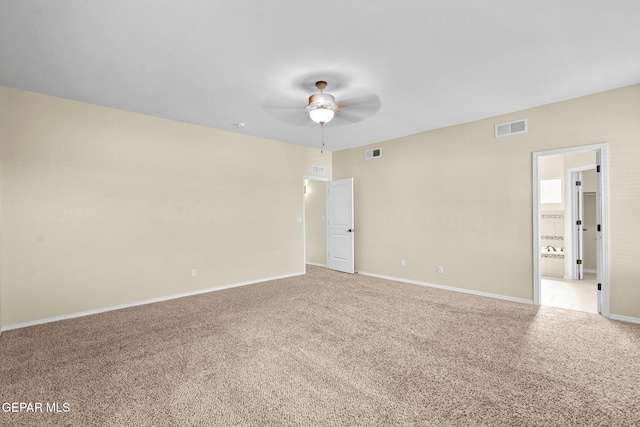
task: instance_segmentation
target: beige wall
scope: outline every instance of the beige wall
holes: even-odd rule
[[[640,318],[640,244],[640,228],[635,225],[635,213],[640,210],[640,199],[637,187],[640,177],[640,84],[628,87],[488,119],[413,135],[368,146],[333,153],[333,179],[354,177],[356,236],[356,270],[526,299],[533,299],[532,242],[532,152],[604,142],[609,143],[610,167],[610,278],[611,314]],[[494,124],[528,118],[529,133],[494,139]],[[363,150],[379,146],[383,149],[382,158],[364,161]],[[437,265],[444,266],[444,274],[437,274]],[[406,267],[400,267],[400,259],[406,259]]]
[[[9,325],[257,279],[298,273],[303,270],[302,224],[297,220],[303,216],[302,176],[311,174],[311,164],[325,166],[330,177],[332,160],[328,154],[294,145],[1,87],[0,88],[0,175],[1,179],[0,254],[0,325]],[[191,268],[198,268],[198,277],[191,278]]]
[[[582,179],[583,192],[588,193],[595,193],[597,190],[597,186],[596,173],[595,169],[590,169],[583,172],[583,181]]]
[[[306,185],[307,190],[305,196],[305,223],[306,261],[313,264],[326,265],[326,227],[325,223],[326,215],[326,183],[322,181],[307,180]]]
[[[555,156],[548,156],[540,158],[539,162],[540,168],[540,180],[549,179],[561,179],[562,181],[563,194],[561,203],[541,203],[540,207],[541,211],[558,210],[564,210],[567,197],[569,197],[565,190],[566,176],[564,162],[565,156],[561,155]]]
[[[0,327],[8,325],[302,271],[302,207],[301,176],[311,174],[311,164],[326,166],[326,176],[355,178],[356,264],[357,270],[527,299],[532,299],[532,152],[602,142],[609,143],[610,168],[611,313],[640,318],[640,244],[640,231],[632,215],[640,209],[637,185],[640,179],[640,84],[621,89],[335,153],[331,156],[293,145],[0,87]],[[493,124],[528,117],[529,133],[498,139],[493,138]],[[364,148],[383,147],[383,157],[365,162]],[[198,278],[191,278],[191,268],[198,268]],[[445,274],[437,274],[436,266],[443,265]]]

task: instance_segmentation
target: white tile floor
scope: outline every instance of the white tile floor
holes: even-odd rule
[[[542,305],[546,305],[588,312],[597,313],[597,286],[596,275],[591,273],[586,273],[584,280],[566,280],[555,278],[543,277],[541,283],[541,301]]]

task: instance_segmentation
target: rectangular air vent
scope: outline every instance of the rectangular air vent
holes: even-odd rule
[[[373,159],[374,158],[381,157],[381,149],[379,148],[375,148],[373,149],[365,150],[365,160]]]
[[[325,172],[325,168],[321,166],[312,165],[312,174],[315,175],[320,176],[324,176]]]
[[[523,133],[528,131],[527,123],[527,119],[522,119],[514,121],[495,125],[495,138],[502,137],[517,134]]]

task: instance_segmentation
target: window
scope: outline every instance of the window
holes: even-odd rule
[[[555,179],[542,179],[540,182],[540,200],[542,204],[549,203],[562,203],[562,193],[563,195],[562,186],[562,178],[557,178]]]

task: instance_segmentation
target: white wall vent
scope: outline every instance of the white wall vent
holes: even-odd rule
[[[312,165],[312,174],[318,176],[324,176],[325,172],[325,167],[321,166]]]
[[[365,150],[365,160],[373,159],[374,158],[381,157],[381,148],[375,148],[373,149]]]
[[[528,132],[527,119],[521,119],[514,121],[495,125],[495,138],[501,137]]]

